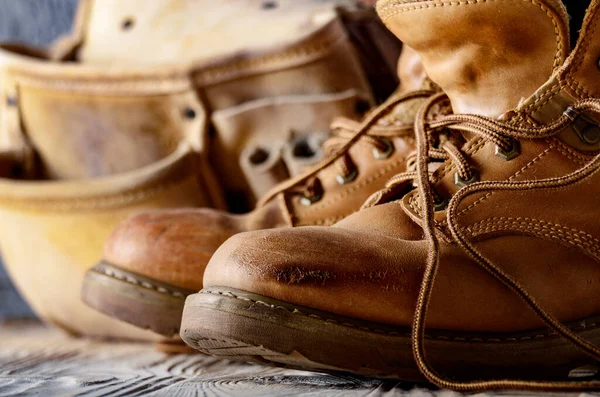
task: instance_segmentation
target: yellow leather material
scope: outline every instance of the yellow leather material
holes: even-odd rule
[[[110,96],[110,93],[94,95],[74,92],[65,93],[53,92],[47,89],[22,85],[20,91],[20,106],[24,114],[23,123],[33,146],[39,148],[38,153],[44,166],[44,175],[50,179],[73,179],[117,174],[151,164],[171,154],[180,142],[187,139],[199,145],[203,122],[203,109],[191,91],[165,94],[148,92],[143,95]],[[195,109],[198,120],[187,120],[184,113],[186,109]]]
[[[150,3],[143,0],[132,0],[125,2],[117,0],[83,0],[85,24],[82,28],[82,41],[78,53],[79,59],[86,64],[105,65],[125,65],[129,64],[170,65],[175,60],[182,64],[211,61],[231,53],[250,52],[283,44],[303,35],[309,35],[322,26],[323,22],[335,17],[335,6],[352,5],[353,1],[341,0],[323,2],[316,0],[303,1],[279,0],[272,7],[264,6],[264,2],[239,0],[216,2],[209,0],[182,1],[174,0],[163,0]],[[118,47],[114,48],[114,43],[119,43]]]
[[[355,108],[336,100],[336,96],[353,89],[357,100],[373,103],[373,96],[361,62],[339,15],[332,12],[310,31],[305,31],[293,38],[277,38],[279,44],[238,53],[226,53],[217,59],[157,66],[139,64],[114,65],[109,68],[78,62],[50,62],[42,57],[47,55],[24,48],[4,48],[0,53],[1,78],[5,100],[1,106],[14,122],[10,136],[29,136],[30,150],[38,153],[41,163],[33,176],[56,179],[93,177],[131,170],[151,163],[169,154],[181,139],[187,140],[199,151],[206,151],[212,162],[227,162],[226,170],[218,167],[215,171],[222,180],[240,179],[239,147],[223,147],[219,142],[232,139],[247,140],[234,136],[242,130],[234,125],[230,131],[214,124],[219,121],[219,112],[234,113],[238,107],[251,107],[262,102],[270,102],[273,109],[293,98],[306,115],[314,109],[312,97],[320,103],[330,97],[329,111],[314,113],[319,126],[329,123],[332,114],[356,117]],[[252,121],[252,139],[271,139],[275,130],[288,135],[289,129],[305,129],[307,124],[304,118],[290,115],[275,125],[272,121],[263,125],[264,117]],[[223,202],[222,188],[210,192],[217,207]],[[251,206],[253,194],[242,179],[242,193],[249,196]],[[13,147],[2,151],[20,150],[15,138],[11,138]],[[208,129],[216,131],[215,140],[207,135]],[[272,186],[260,188],[263,192]],[[326,4],[332,10],[333,3]]]
[[[0,248],[4,262],[13,280],[36,312],[45,320],[78,334],[139,339],[155,339],[150,333],[130,327],[84,307],[79,298],[84,272],[95,263],[102,251],[103,243],[118,222],[128,214],[142,209],[155,208],[201,206],[206,205],[208,201],[196,180],[197,157],[185,143],[166,158],[155,164],[125,174],[101,178],[91,181],[37,182],[0,180]]]
[[[83,0],[73,34],[44,51],[20,46],[0,46],[0,179],[0,206],[0,246],[7,266],[20,290],[41,317],[81,334],[144,338],[148,335],[130,331],[81,305],[78,298],[84,272],[101,257],[102,244],[116,224],[134,211],[158,208],[189,207],[227,208],[225,189],[237,187],[225,182],[241,179],[242,209],[248,209],[256,195],[244,180],[239,164],[242,144],[271,139],[278,134],[286,138],[292,129],[311,132],[311,128],[325,128],[334,116],[356,116],[355,100],[375,103],[370,78],[373,60],[366,57],[346,25],[346,17],[353,16],[353,23],[378,24],[375,14],[356,9],[351,1],[278,1],[275,8],[262,8],[263,1],[216,2],[205,0],[182,2],[171,0],[152,1]],[[261,193],[288,176],[283,174],[255,186]],[[265,113],[286,116],[275,119],[263,117]],[[239,109],[259,109],[238,116]],[[386,51],[393,54],[398,47],[390,46]],[[236,142],[230,147],[220,142]]]

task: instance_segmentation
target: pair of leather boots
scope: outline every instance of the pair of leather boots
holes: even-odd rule
[[[340,124],[335,146],[320,164],[270,192],[250,215],[233,216],[211,210],[152,212],[139,214],[120,225],[107,244],[104,261],[88,273],[83,298],[93,306],[129,322],[166,334],[179,331],[184,342],[200,351],[225,358],[324,371],[338,371],[416,381],[426,379],[440,386],[463,390],[522,388],[532,390],[599,388],[590,368],[600,357],[600,255],[600,186],[600,38],[596,30],[600,20],[600,0],[591,0],[579,31],[570,31],[567,7],[559,0],[438,1],[379,0],[378,14],[391,31],[417,54],[430,79],[444,92],[411,88],[411,79],[381,107],[369,113],[360,123]],[[390,177],[382,187],[374,181]],[[363,194],[375,187],[364,204]],[[186,295],[182,321],[178,316]]]
[[[321,145],[333,118],[342,116],[344,133],[367,109],[386,98],[397,84],[396,65],[401,44],[380,22],[374,10],[352,0],[211,1],[80,0],[72,34],[44,50],[6,43],[0,47],[0,248],[4,263],[19,290],[40,317],[74,334],[148,340],[163,339],[102,314],[81,303],[80,295],[85,272],[101,258],[103,244],[117,224],[133,212],[159,208],[207,207],[240,212],[252,207],[265,192],[320,159]]]
[[[584,378],[594,371],[571,371],[594,364],[600,359],[598,320],[600,314],[599,221],[600,115],[600,38],[595,31],[600,19],[600,0],[591,0],[580,31],[569,31],[567,8],[560,0],[433,1],[379,0],[378,14],[391,31],[416,53],[431,80],[444,92],[408,80],[385,104],[369,113],[360,123],[344,120],[335,124],[324,161],[268,192],[251,214],[236,216],[208,209],[144,212],[121,224],[106,244],[104,261],[89,272],[84,283],[83,300],[96,308],[128,322],[169,335],[178,331],[187,344],[203,352],[232,359],[312,369],[433,382],[442,387],[469,390],[500,388],[551,389],[598,389],[598,382]],[[506,377],[520,380],[480,380]],[[584,379],[563,380],[570,374]]]

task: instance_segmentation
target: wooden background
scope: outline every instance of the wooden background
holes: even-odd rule
[[[320,396],[430,396],[453,397],[461,394],[409,384],[343,375],[328,375],[299,371],[286,370],[225,361],[197,354],[183,354],[169,355],[155,351],[150,345],[127,343],[111,343],[104,341],[71,338],[57,330],[46,328],[34,320],[14,320],[20,317],[32,317],[31,313],[12,287],[0,264],[0,396],[25,396],[29,395],[52,396],[138,396],[143,395],[166,396],[250,396],[293,395]],[[77,0],[0,0],[0,41],[15,40],[37,45],[45,45],[69,29]],[[513,391],[493,395],[517,395]]]

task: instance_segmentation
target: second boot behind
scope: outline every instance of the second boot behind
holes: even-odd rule
[[[340,117],[331,124],[332,137],[322,145],[326,156],[321,164],[278,186],[264,196],[256,209],[245,215],[233,215],[211,209],[191,209],[148,211],[133,215],[117,227],[105,245],[103,261],[89,271],[85,277],[82,296],[86,303],[100,311],[142,328],[147,328],[164,335],[178,335],[185,297],[201,289],[205,266],[218,247],[231,236],[246,231],[295,227],[307,225],[330,225],[356,212],[370,195],[384,187],[390,177],[405,170],[414,150],[413,122],[417,110],[423,102],[435,92],[435,87],[426,76],[418,56],[412,49],[405,47],[398,63],[401,86],[384,104],[370,112],[362,122]],[[446,109],[441,106],[438,111],[442,112]]]

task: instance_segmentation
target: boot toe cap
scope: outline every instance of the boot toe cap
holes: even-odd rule
[[[162,210],[146,211],[134,214],[118,225],[104,245],[104,260],[108,263],[132,272],[183,288],[197,290],[201,288],[204,270],[209,259],[222,242],[232,235],[240,231],[238,220],[234,217],[216,210],[206,209],[184,209],[180,210]]]
[[[217,251],[208,265],[204,279],[204,287],[228,287],[324,311],[366,320],[400,324],[410,324],[426,251],[422,249],[422,242],[406,242],[407,246],[402,257],[389,258],[385,252],[399,252],[395,250],[382,249],[382,245],[398,244],[397,240],[388,239],[382,236],[373,239],[371,235],[341,228],[321,227],[303,227],[297,228],[241,233],[227,240]],[[398,261],[406,262],[406,266],[398,266]]]

